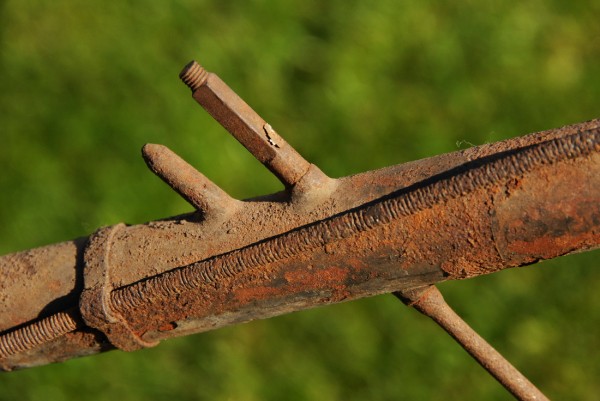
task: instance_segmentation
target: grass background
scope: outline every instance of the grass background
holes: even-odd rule
[[[332,176],[340,176],[598,117],[600,100],[600,7],[598,2],[530,1],[464,1],[459,5],[436,1],[230,1],[116,2],[0,0],[0,255],[88,234],[100,226],[119,222],[138,223],[189,211],[189,207],[147,170],[138,152],[145,142],[162,143],[172,148],[234,196],[244,198],[279,190],[277,181],[195,103],[176,75],[191,58],[217,73],[306,157]],[[116,352],[0,375],[0,400],[137,400],[160,399],[199,400],[504,400],[510,397],[433,324],[386,295],[163,342],[158,348],[131,353]],[[446,283],[440,287],[456,310],[554,399],[597,400],[600,393],[599,366],[600,278],[596,271],[598,251],[462,282]]]

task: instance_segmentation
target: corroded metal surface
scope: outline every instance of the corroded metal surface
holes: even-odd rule
[[[284,192],[244,201],[235,200],[163,145],[146,145],[142,151],[148,167],[197,209],[194,213],[134,226],[120,226],[101,249],[110,249],[101,255],[91,252],[86,238],[1,257],[0,308],[0,365],[7,370],[57,361],[119,347],[128,349],[120,335],[138,338],[143,347],[165,339],[312,307],[384,293],[421,287],[445,280],[468,278],[600,246],[600,121],[596,120],[338,179],[330,178],[304,159],[214,75],[191,63],[181,73],[196,99],[286,185]],[[101,258],[108,278],[94,307],[84,296],[80,304],[84,319],[72,313],[98,264],[95,258]],[[100,317],[108,322],[90,323],[103,307]],[[24,297],[25,292],[41,293],[39,297]],[[13,338],[25,339],[17,346]]]
[[[286,187],[293,187],[308,171],[310,164],[301,156],[267,123],[253,110],[215,74],[207,72],[197,62],[192,61],[181,72],[180,77],[193,92],[194,99],[262,163],[281,180]],[[328,179],[323,175],[323,179]]]

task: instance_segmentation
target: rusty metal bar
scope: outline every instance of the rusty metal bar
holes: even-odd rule
[[[310,164],[292,147],[266,122],[215,74],[208,72],[195,61],[191,61],[180,73],[180,77],[187,86],[192,90],[194,99],[262,163],[279,178],[286,187],[292,187],[307,173]]]
[[[434,285],[423,288],[401,291],[393,293],[404,303],[414,308],[437,323],[441,327],[451,336],[486,370],[517,399],[523,401],[548,401],[547,397],[495,349],[470,327],[445,301],[439,290]]]
[[[468,278],[600,246],[600,121],[596,120],[339,179],[331,179],[301,157],[219,79],[192,62],[181,74],[199,101],[287,186],[284,192],[242,202],[232,198],[170,150],[159,145],[147,145],[142,152],[150,169],[195,207],[194,213],[144,224],[103,229],[90,237],[0,257],[0,292],[0,366],[5,370],[27,367],[118,348],[128,350],[154,345],[160,340],[346,300],[421,287],[445,280]],[[10,338],[36,338],[15,348]],[[63,313],[74,308],[81,310],[84,319]],[[23,297],[24,291],[40,297]],[[28,280],[34,268],[36,280]]]

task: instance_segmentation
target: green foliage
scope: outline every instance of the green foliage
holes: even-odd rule
[[[144,142],[165,143],[237,198],[244,198],[279,190],[278,183],[193,102],[176,74],[193,57],[218,74],[310,160],[332,176],[341,176],[535,131],[599,117],[600,87],[599,7],[597,3],[550,1],[464,2],[402,1],[236,1],[112,2],[8,0],[0,3],[0,250],[2,254],[89,234],[97,227],[122,221],[137,223],[189,211],[189,207],[148,171],[138,154]],[[0,400],[146,399],[271,400],[508,399],[508,395],[433,324],[386,296],[276,318],[166,342],[155,349],[128,354],[115,352],[0,376]],[[597,253],[573,256],[538,266],[441,286],[451,304],[554,399],[594,400],[600,392],[598,356],[600,305],[600,280],[593,267]]]

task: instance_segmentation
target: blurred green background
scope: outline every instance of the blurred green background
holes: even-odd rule
[[[194,102],[176,74],[191,59],[198,59],[206,68],[217,73],[308,159],[332,176],[341,176],[550,128],[600,117],[600,6],[598,2],[532,1],[465,1],[455,5],[440,1],[185,1],[159,2],[0,1],[0,255],[88,234],[101,225],[142,222],[189,211],[189,207],[146,169],[139,152],[144,142],[167,144],[235,197],[245,198],[279,190],[278,182]],[[130,353],[114,352],[43,367],[0,375],[0,400],[159,400],[505,400],[511,397],[430,321],[386,295],[168,341],[153,349]],[[600,277],[595,270],[599,253],[593,252],[463,282],[446,283],[440,287],[454,308],[553,399],[597,400],[599,392]]]

